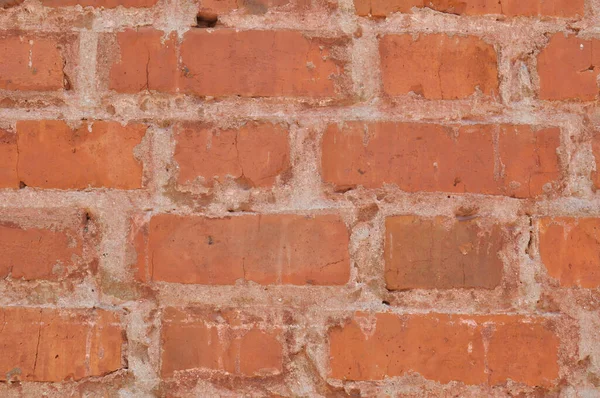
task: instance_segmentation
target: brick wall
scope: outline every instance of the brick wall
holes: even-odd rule
[[[600,136],[599,84],[600,62],[600,0],[0,0],[0,397],[30,397],[320,397],[525,396],[597,397],[600,386]]]

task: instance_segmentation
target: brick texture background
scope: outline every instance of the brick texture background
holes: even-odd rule
[[[600,0],[0,0],[0,397],[574,397],[600,398],[600,88]]]

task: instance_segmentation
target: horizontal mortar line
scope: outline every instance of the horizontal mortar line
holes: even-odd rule
[[[434,19],[404,21],[397,18],[391,18],[388,22],[377,24],[371,21],[355,22],[350,26],[362,27],[365,34],[408,34],[412,33],[441,34],[467,34],[477,36],[488,36],[526,28],[528,33],[523,38],[550,33],[561,32],[571,25],[567,20],[552,24],[532,26],[532,22],[539,22],[539,20],[529,21],[514,24],[494,21],[487,18],[479,20],[467,21],[474,24],[452,28],[444,27],[443,22],[447,24],[448,20],[442,19],[436,23]],[[338,20],[332,19],[330,25],[336,28],[323,28],[321,24],[312,25],[301,20],[282,23],[257,22],[254,18],[246,23],[242,21],[234,24],[222,26],[212,30],[263,31],[279,31],[290,30],[299,31],[317,36],[322,35],[330,37],[352,37],[352,33],[346,31],[347,21],[343,18]],[[78,34],[84,33],[111,34],[119,32],[129,28],[149,28],[148,21],[137,23],[110,24],[110,27],[89,30],[85,28],[65,30],[63,25],[50,26],[30,25],[20,25],[11,18],[0,18],[0,24],[5,28],[0,31],[0,36],[6,33],[13,34],[23,32],[43,33]],[[167,33],[176,32],[182,36],[188,32],[196,30],[205,30],[185,24],[180,26],[173,26],[169,29],[153,28]],[[591,26],[579,30],[577,34],[581,36],[598,34],[599,28],[594,26],[595,21],[589,20]],[[514,42],[514,38],[498,38],[494,39],[490,36],[490,40],[501,42],[505,41],[509,44]],[[397,26],[400,21],[411,26]],[[103,20],[94,20],[97,27]],[[485,28],[480,27],[478,23],[485,23]],[[585,24],[585,20],[577,23]],[[112,20],[106,19],[107,24]]]
[[[63,108],[52,110],[42,110],[42,114],[35,114],[24,109],[0,109],[0,117],[5,124],[22,120],[37,120],[52,119],[70,121],[85,119],[122,122],[147,122],[148,118],[154,120],[148,124],[153,124],[157,121],[186,121],[262,119],[285,120],[303,119],[307,116],[314,116],[326,121],[342,118],[348,121],[415,121],[430,122],[438,119],[446,124],[492,124],[498,122],[493,122],[463,119],[447,120],[449,115],[453,116],[463,114],[477,116],[489,116],[488,120],[511,121],[528,120],[535,118],[546,120],[548,115],[552,115],[554,120],[564,117],[584,117],[586,104],[576,105],[577,109],[569,109],[572,105],[565,105],[565,109],[558,109],[551,106],[524,111],[518,108],[503,108],[504,113],[500,114],[492,110],[470,111],[471,103],[436,103],[427,108],[427,113],[421,117],[414,117],[416,110],[423,110],[423,106],[429,103],[412,104],[383,109],[370,106],[357,106],[340,108],[333,106],[301,110],[277,109],[277,105],[269,104],[262,105],[264,109],[257,109],[257,104],[246,104],[224,103],[216,105],[208,104],[196,105],[191,111],[189,106],[188,111],[179,113],[175,111],[169,115],[168,111],[144,112],[127,112],[127,108],[123,108],[128,117],[108,116],[103,112],[82,112],[76,108]],[[235,116],[224,117],[220,114],[229,108],[237,107]],[[447,109],[449,105],[464,105],[465,110]],[[205,117],[199,117],[197,110],[204,110]],[[244,106],[253,107],[251,111],[244,112]],[[284,108],[291,105],[279,104]],[[442,109],[429,109],[437,106]]]

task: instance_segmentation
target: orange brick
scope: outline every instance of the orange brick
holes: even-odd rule
[[[472,288],[483,288],[492,289],[498,286],[501,280],[503,265],[498,253],[503,247],[503,238],[501,228],[496,224],[485,227],[480,226],[477,219],[468,218],[461,220],[438,217],[431,219],[425,219],[413,216],[399,216],[386,218],[386,232],[384,256],[385,260],[385,274],[387,289],[398,290],[418,288],[431,289]]]
[[[139,267],[148,267],[151,280],[179,283],[224,285],[233,284],[240,279],[266,284],[319,285],[344,285],[349,278],[348,230],[339,217],[331,215],[321,215],[310,217],[295,215],[248,215],[217,219],[168,215],[157,215],[150,220],[148,242],[145,253],[138,253]],[[138,274],[146,275],[143,270]]]
[[[254,186],[262,187],[273,185],[277,176],[290,168],[290,161],[288,132],[282,126],[266,123],[258,123],[250,122],[238,129],[219,130],[208,125],[193,123],[180,124],[175,130],[176,147],[174,157],[179,166],[178,182],[183,183],[188,182],[200,177],[210,186],[214,178],[221,181],[227,176],[243,179]]]
[[[482,317],[481,323],[490,335],[488,344],[487,357],[489,383],[495,385],[503,383],[509,379],[532,386],[551,386],[557,378],[559,370],[558,361],[558,350],[560,342],[554,331],[552,325],[539,318],[530,319],[514,316],[498,316],[494,317]]]
[[[559,217],[555,218],[542,218],[539,223],[540,233],[540,253],[542,261],[548,271],[549,275],[559,281],[561,286],[569,287],[576,286],[587,288],[595,288],[600,287],[600,263],[597,256],[600,251],[600,219],[592,218],[572,218]]]
[[[150,28],[142,28],[138,30],[126,30],[116,34],[120,52],[120,59],[112,65],[109,77],[109,88],[118,92],[135,93],[144,90],[153,90],[161,92],[175,92],[177,87],[179,74],[177,70],[177,41],[176,32],[168,35],[161,31]]]
[[[354,0],[357,15],[363,16],[384,17],[396,12],[407,13],[414,7],[420,8],[427,7],[440,12],[464,15],[502,14],[509,16],[541,16],[574,17],[584,15],[584,0],[530,0],[526,1],[520,0]]]
[[[191,30],[186,33],[181,48],[181,54],[183,66],[182,90],[187,93],[203,96],[228,96],[237,95],[245,97],[292,96],[332,97],[336,94],[334,81],[339,78],[343,71],[343,65],[332,58],[331,52],[335,45],[323,39],[311,39],[298,32],[292,31],[237,31],[230,29],[219,29],[212,32],[204,30]]]
[[[124,189],[133,189],[142,187],[142,164],[134,156],[133,150],[141,141],[145,134],[146,126],[137,124],[124,127],[115,122],[84,122],[80,128],[72,129],[64,121],[19,121],[17,125],[18,144],[19,148],[18,163],[19,180],[32,187],[62,189],[84,189],[90,187],[100,187]]]
[[[13,35],[0,38],[0,89],[7,90],[40,91],[53,91],[63,89],[64,83],[63,67],[65,62],[59,50],[59,43],[56,39],[31,36],[22,36]]]
[[[0,309],[2,320],[2,339],[0,343],[0,380],[17,379],[25,381],[39,381],[58,382],[71,379],[76,380],[92,376],[101,376],[122,368],[121,360],[123,340],[122,331],[118,316],[111,312],[99,309],[91,310],[62,310],[47,308],[30,308],[6,307]]]
[[[385,35],[379,42],[384,93],[393,96],[403,95],[413,92],[427,99],[459,99],[468,97],[479,90],[485,95],[494,95],[498,93],[498,79],[497,56],[493,46],[476,37],[452,37],[442,34],[421,35],[416,39],[410,34],[402,35]]]
[[[63,7],[79,5],[83,7],[114,8],[121,6],[127,8],[144,8],[151,7],[156,4],[158,0],[82,0],[42,0],[42,4],[49,7]]]
[[[330,376],[337,379],[352,380],[380,380],[387,377],[402,376],[409,372],[417,372],[425,378],[443,383],[456,381],[471,385],[484,384],[500,384],[508,379],[534,386],[553,384],[558,375],[558,351],[559,341],[543,318],[526,318],[518,316],[478,316],[435,314],[413,315],[397,315],[389,313],[369,314],[357,313],[351,321],[342,327],[332,328],[329,333],[330,345]]]
[[[167,308],[163,319],[161,335],[162,353],[162,361],[161,376],[166,377],[173,376],[175,372],[189,370],[216,370],[231,374],[252,377],[276,375],[282,373],[283,352],[280,329],[274,327],[266,329],[247,322],[240,316],[213,311],[193,312]]]
[[[33,280],[37,279],[56,280],[67,274],[69,268],[78,263],[73,261],[73,256],[82,256],[82,242],[77,231],[71,230],[61,231],[39,228],[21,228],[13,224],[0,222],[0,247],[2,254],[0,258],[0,277],[4,278],[9,275],[14,279]]]
[[[450,127],[430,124],[382,122],[348,122],[341,128],[333,124],[328,127],[323,138],[322,168],[324,181],[341,188],[361,185],[367,188],[377,188],[387,184],[397,184],[403,191],[413,192],[424,191],[428,192],[439,191],[505,195],[523,198],[536,196],[544,193],[544,187],[560,178],[557,149],[560,144],[560,131],[556,127],[535,131],[531,126],[488,125],[464,126],[455,131]],[[498,151],[494,150],[494,135],[498,140]],[[499,171],[496,164],[504,165]]]
[[[569,100],[592,101],[597,97],[599,90],[597,83],[597,79],[600,72],[600,40],[584,40],[572,35],[566,36],[560,32],[552,36],[548,44],[540,53],[537,60],[537,67],[540,80],[539,98],[545,100]]]
[[[18,156],[16,135],[0,129],[0,188],[19,188],[19,182],[17,174],[17,168]]]

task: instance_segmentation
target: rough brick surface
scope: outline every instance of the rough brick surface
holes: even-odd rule
[[[187,218],[168,215],[158,215],[151,219],[148,229],[147,249],[141,249],[138,255],[139,267],[148,267],[150,280],[183,283],[218,285],[233,284],[238,280],[247,280],[263,284],[325,285],[337,285],[346,283],[349,276],[348,234],[346,227],[339,217],[326,215],[310,217],[291,215],[251,215],[223,219]],[[143,258],[146,251],[147,259]]]
[[[518,0],[465,0],[461,1],[451,0],[353,0],[358,15],[365,16],[384,17],[394,13],[409,13],[413,7],[420,8],[427,7],[440,12],[461,15],[475,15],[498,14],[509,16],[542,16],[575,17],[584,15],[584,0],[530,0],[526,1]]]
[[[324,40],[312,39],[299,32],[289,31],[258,31],[238,32],[231,30],[219,30],[214,32],[192,31],[187,33],[181,46],[182,68],[183,72],[182,87],[183,91],[200,95],[223,96],[239,95],[244,96],[298,96],[331,97],[335,96],[335,81],[343,72],[343,66],[330,55],[332,44]]]
[[[251,377],[271,376],[282,372],[283,348],[281,342],[281,331],[273,328],[262,328],[244,320],[243,316],[234,312],[185,311],[169,308],[165,311],[161,336],[162,344],[162,375],[168,377],[178,371],[195,370],[212,370]]]
[[[58,382],[70,379],[76,380],[91,376],[101,376],[122,368],[122,351],[123,341],[122,330],[117,314],[103,310],[62,310],[43,308],[15,308],[5,307],[0,309],[2,320],[2,341],[0,345],[2,356],[0,376],[1,380],[47,381]]]
[[[290,168],[290,153],[288,133],[283,127],[266,123],[249,123],[238,129],[222,130],[209,126],[198,124],[187,124],[178,126],[176,133],[177,145],[175,151],[174,158],[179,167],[179,173],[178,182],[183,183],[201,178],[205,184],[212,184],[213,179],[222,181],[228,176],[237,179],[241,179],[253,186],[272,186],[277,177]]]
[[[120,55],[120,59],[112,67],[110,71],[110,88],[119,92],[134,93],[144,89],[169,92],[174,92],[177,85],[178,78],[176,45],[175,35],[168,35],[164,41],[165,32],[147,28],[136,30],[128,30],[117,33]]]
[[[508,316],[471,317],[460,315],[431,314],[425,315],[398,315],[385,313],[371,315],[359,314],[345,326],[333,328],[330,332],[331,377],[340,379],[361,380],[379,379],[392,376],[399,376],[409,372],[418,372],[426,378],[444,383],[455,380],[468,384],[499,384],[509,379],[535,386],[551,384],[558,376],[558,340],[545,320]]]
[[[489,125],[465,126],[457,129],[450,126],[385,122],[373,123],[350,122],[341,127],[331,124],[324,134],[322,162],[324,180],[341,187],[361,185],[371,188],[380,187],[385,184],[396,184],[403,190],[411,192],[426,191],[465,192],[526,197],[540,195],[561,177],[557,151],[560,144],[560,131],[555,128],[537,130],[527,126],[497,126]]]
[[[545,218],[540,221],[540,252],[542,261],[546,267],[549,275],[559,281],[562,286],[580,286],[589,288],[600,287],[600,264],[597,259],[600,248],[600,219],[591,218],[573,219],[575,218],[564,218]]]
[[[434,219],[422,219],[412,216],[391,217],[386,220],[385,257],[385,267],[386,287],[391,290],[418,288],[436,288],[440,289],[457,288],[470,288],[475,287],[493,289],[501,283],[503,265],[498,253],[502,250],[503,240],[501,229],[496,225],[489,225],[488,230],[479,226],[475,218],[468,214],[459,216],[455,220],[438,217]]]
[[[600,386],[600,131],[599,83],[600,0],[0,0],[0,347],[0,397],[287,397],[597,397]]]
[[[132,125],[124,127],[115,122],[93,122],[83,123],[79,128],[73,129],[61,121],[22,121],[17,123],[17,143],[18,151],[16,172],[18,180],[29,186],[43,188],[70,189],[83,189],[89,187],[105,187],[123,189],[141,188],[142,178],[142,163],[134,157],[134,148],[139,145],[147,129],[142,125]]]
[[[380,39],[379,50],[380,48],[383,85],[385,93],[392,96],[404,95],[411,92],[429,99],[456,99],[468,97],[478,90],[485,95],[493,95],[498,93],[498,81],[497,56],[493,46],[476,37],[452,37],[440,34],[422,35],[416,38],[411,35],[387,35]]]
[[[580,39],[573,35],[565,35],[559,32],[551,37],[547,45],[540,53],[537,60],[540,80],[540,88],[539,95],[542,100],[572,100],[591,101],[597,97],[599,91],[597,80],[600,69],[600,41],[596,39],[588,40]]]
[[[0,36],[0,89],[11,90],[52,91],[62,89],[65,85],[63,72],[64,60],[59,49],[59,42],[55,39],[28,34],[30,35],[16,35]]]
[[[179,91],[202,96],[231,96],[260,97],[281,96],[336,97],[336,80],[341,80],[344,70],[344,63],[332,57],[331,51],[336,46],[336,40],[312,38],[295,31],[236,31],[223,28],[212,32],[194,30],[186,33],[181,44],[178,48],[175,36],[171,35],[165,40],[164,32],[151,29],[121,32],[117,35],[121,57],[112,67],[110,75],[110,88],[120,92],[136,92],[144,89],[165,92]],[[182,61],[179,65],[177,53]],[[140,53],[147,54],[141,58]]]

